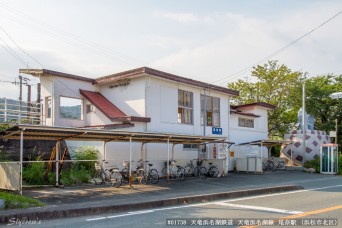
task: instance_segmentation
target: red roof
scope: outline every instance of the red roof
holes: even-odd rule
[[[80,94],[83,96],[89,101],[97,108],[107,117],[112,121],[120,121],[129,122],[133,121],[140,122],[150,122],[150,118],[144,117],[138,117],[128,116],[112,103],[100,93],[98,92],[83,90],[80,89]]]
[[[127,115],[124,113],[106,98],[101,94],[102,93],[97,92],[82,90],[80,88],[80,91],[81,95],[85,97],[88,100],[97,108],[102,112],[110,119],[120,117],[124,117]]]

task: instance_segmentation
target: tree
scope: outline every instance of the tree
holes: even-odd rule
[[[322,76],[313,77],[306,80],[306,105],[307,113],[312,114],[315,118],[315,129],[323,130],[327,132],[335,129],[335,120],[337,119],[339,124],[342,120],[342,100],[338,99],[334,99],[330,98],[330,95],[335,92],[342,92],[342,75],[337,76],[331,75],[320,75]],[[341,133],[340,129],[337,133]],[[341,129],[341,127],[338,128]]]
[[[293,71],[285,65],[279,65],[277,61],[270,61],[262,66],[259,65],[253,68],[251,74],[253,78],[247,81],[241,80],[228,84],[228,87],[240,91],[240,96],[232,101],[236,104],[242,104],[260,102],[265,102],[276,106],[276,108],[268,113],[268,127],[270,136],[282,136],[297,123],[297,115],[298,111],[301,106],[301,97],[302,95],[301,90],[304,77],[302,72],[297,71]]]

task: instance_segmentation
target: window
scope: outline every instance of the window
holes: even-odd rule
[[[178,90],[178,123],[191,124],[193,124],[193,94],[194,93],[181,90]]]
[[[216,126],[216,127],[220,126],[220,98],[213,97],[209,96],[206,96],[206,125],[209,126]],[[201,95],[201,123],[203,126],[204,118],[204,95]]]
[[[52,107],[51,96],[47,96],[49,97],[45,97],[45,105],[46,109],[45,107],[45,112],[46,118],[51,118],[51,109]]]
[[[62,97],[61,95],[60,100],[60,117],[62,118],[73,119],[77,119],[81,120],[83,116],[82,113],[83,115],[82,109],[83,111],[82,104],[82,100],[77,98]]]
[[[254,128],[254,119],[251,119],[239,117],[238,122],[238,126],[243,127]]]
[[[183,149],[196,149],[197,150],[199,148],[200,144],[183,144]]]
[[[90,104],[87,104],[86,107],[86,113],[89,113],[94,111],[94,105]]]

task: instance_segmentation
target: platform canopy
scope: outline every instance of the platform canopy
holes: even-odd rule
[[[241,143],[236,146],[251,145],[263,146],[270,147],[277,145],[290,144],[294,143],[292,142],[294,141],[287,140],[258,140],[256,141],[252,141],[244,143]]]
[[[21,139],[21,132],[23,132],[24,140],[57,140],[55,141],[64,140],[87,141],[119,142],[127,142],[160,143],[164,143],[168,142],[172,144],[191,144],[214,143],[225,143],[234,144],[234,143],[225,141],[225,137],[202,136],[194,135],[187,135],[167,133],[153,133],[139,132],[117,131],[113,131],[94,129],[84,128],[56,127],[36,125],[32,125],[20,124],[0,132],[0,137],[3,139]]]

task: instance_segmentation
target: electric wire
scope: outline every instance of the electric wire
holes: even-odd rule
[[[0,26],[0,28],[7,36],[17,48],[30,58],[34,60],[39,65],[43,68],[44,68],[40,62],[35,58],[21,48],[8,33],[9,32],[6,32],[4,28]]]
[[[3,8],[3,10],[7,10],[7,15],[11,17],[17,23],[24,24],[37,31],[38,31],[55,39],[61,38],[62,39],[73,46],[78,45],[98,52],[106,55],[128,65],[137,64],[141,65],[141,61],[118,52],[110,48],[104,46],[100,44],[83,38],[74,34],[65,31],[55,26],[46,23],[38,19],[29,16],[23,12],[12,8],[8,6],[1,2],[0,4]]]
[[[253,68],[254,66],[266,61],[288,48],[295,44],[299,41],[306,37],[326,24],[341,14],[342,14],[342,10],[340,11],[325,21],[313,29],[296,39],[279,49],[272,53],[266,57],[251,65],[227,77],[222,78],[211,82],[209,83],[217,83],[217,82],[230,79],[231,80],[237,77]]]
[[[7,43],[1,36],[0,39],[3,43],[0,43],[1,46],[11,55],[15,58],[21,63],[26,66],[27,65],[25,61],[18,55],[16,53]]]

